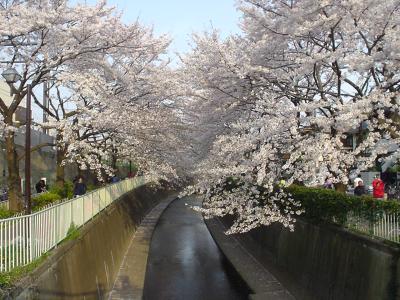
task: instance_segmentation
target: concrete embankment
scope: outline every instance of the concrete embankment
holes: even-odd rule
[[[234,238],[266,269],[272,273],[277,280],[285,286],[296,299],[341,300],[383,300],[400,299],[400,250],[398,246],[351,232],[336,226],[312,224],[301,219],[297,224],[295,232],[291,232],[277,224],[257,229],[245,234],[235,235]],[[226,229],[230,225],[230,220],[226,219],[221,220]],[[254,293],[263,292],[262,288]]]
[[[103,299],[112,288],[122,262],[136,229],[143,217],[162,199],[168,196],[167,191],[156,190],[148,186],[142,186],[123,196],[81,229],[79,237],[74,240],[66,242],[53,251],[49,259],[19,285],[30,285],[21,292],[21,287],[15,289],[11,297],[15,298],[19,294],[18,299]]]

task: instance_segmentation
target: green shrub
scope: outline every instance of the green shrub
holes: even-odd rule
[[[400,213],[400,206],[399,202],[390,200],[378,200],[366,195],[361,197],[343,194],[332,190],[319,188],[310,188],[302,186],[292,185],[286,189],[292,196],[295,200],[300,201],[305,212],[304,217],[318,221],[333,222],[341,224],[345,224],[349,212],[353,212],[357,215],[361,216],[371,221],[374,221],[381,216],[384,212],[389,213]]]
[[[63,188],[56,185],[54,186],[52,186],[49,190],[50,193],[56,194],[63,198],[65,198],[64,195],[64,190]]]
[[[7,209],[2,207],[0,207],[0,219],[4,219],[9,218],[13,216],[13,213]]]
[[[47,192],[45,193],[39,194],[39,195],[33,198],[32,199],[32,206],[34,210],[36,210],[49,204],[57,201],[62,199],[62,197],[58,194]]]
[[[63,199],[72,199],[73,197],[73,183],[70,181],[65,181],[63,187],[60,187],[56,185],[50,188],[49,192],[52,193],[57,194]]]
[[[94,190],[98,188],[96,185],[92,184],[87,184],[87,192],[93,191]]]
[[[72,199],[74,195],[74,185],[72,181],[66,181],[64,184],[64,196],[65,194],[64,198]]]

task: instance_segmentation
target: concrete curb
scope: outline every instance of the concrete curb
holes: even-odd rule
[[[160,217],[166,208],[177,198],[177,194],[175,194],[162,201],[146,215],[132,238],[130,245],[127,251],[112,290],[109,295],[108,299],[112,300],[125,299],[142,299],[143,293],[146,270],[149,251],[152,235]]]
[[[248,298],[252,300],[293,300],[295,299],[272,274],[259,263],[233,235],[228,236],[224,233],[227,229],[223,223],[217,218],[209,219],[204,221],[218,246],[248,286],[253,293]]]

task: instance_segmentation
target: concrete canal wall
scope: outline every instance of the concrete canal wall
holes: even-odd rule
[[[79,237],[75,239],[64,243],[53,252],[50,257],[39,269],[34,272],[30,278],[29,287],[19,294],[18,299],[103,299],[112,288],[123,258],[135,231],[141,220],[167,193],[160,190],[156,191],[148,186],[138,188],[122,197],[93,220],[81,229]]]
[[[340,300],[387,300],[400,298],[400,249],[395,245],[353,233],[335,226],[311,224],[301,219],[296,225],[296,232],[291,232],[277,224],[269,227],[260,228],[245,234],[235,236],[246,249],[284,284],[297,299]],[[229,220],[223,219],[224,225],[229,225]]]

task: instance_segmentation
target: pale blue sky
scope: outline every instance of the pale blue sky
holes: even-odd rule
[[[172,45],[170,51],[175,52],[177,51],[182,52],[189,50],[188,44],[191,33],[210,29],[211,25],[221,31],[222,36],[239,32],[238,23],[240,16],[235,7],[235,0],[197,0],[199,1],[190,0],[108,0],[109,5],[116,6],[124,12],[124,21],[129,22],[135,21],[138,18],[143,23],[147,25],[153,25],[156,33],[169,33],[174,40]],[[95,0],[87,0],[88,4],[97,2]]]
[[[190,0],[108,0],[108,4],[112,6],[117,6],[118,10],[123,11],[123,17],[125,22],[129,23],[138,19],[143,24],[154,27],[156,33],[168,33],[174,41],[170,47],[170,53],[172,57],[175,52],[184,52],[190,49],[188,45],[191,33],[208,30],[212,27],[220,30],[222,36],[226,36],[230,34],[239,32],[238,24],[240,15],[236,10],[235,5],[235,0],[197,0],[199,1]],[[39,110],[33,108],[34,120],[41,120],[42,116]],[[93,4],[97,2],[96,0],[70,0],[74,3],[79,2],[85,2],[88,4]],[[38,90],[34,92],[40,95],[41,91]]]

